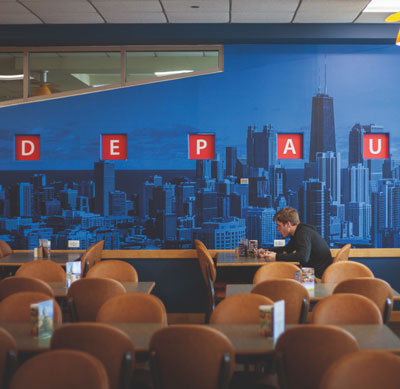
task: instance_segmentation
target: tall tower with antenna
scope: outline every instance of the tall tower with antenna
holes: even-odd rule
[[[335,126],[334,121],[333,98],[327,94],[327,78],[326,65],[325,63],[324,86],[324,93],[321,93],[321,86],[319,86],[317,95],[312,98],[312,107],[311,128],[310,145],[309,162],[316,162],[316,154],[319,152],[336,152]]]

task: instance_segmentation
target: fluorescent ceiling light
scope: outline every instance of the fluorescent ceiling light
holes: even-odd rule
[[[18,74],[14,75],[0,75],[0,80],[6,81],[9,80],[22,80],[24,78],[24,74]]]
[[[188,73],[194,72],[194,70],[179,70],[177,71],[173,71],[157,72],[153,73],[158,77],[166,76],[170,75],[174,75]]]
[[[371,0],[367,7],[365,8],[363,12],[380,12],[384,13],[395,12],[400,11],[400,0]]]

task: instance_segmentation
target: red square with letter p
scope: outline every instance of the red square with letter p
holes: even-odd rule
[[[101,134],[101,150],[102,160],[127,160],[127,134]]]
[[[40,160],[40,135],[15,135],[15,160],[28,160],[30,161],[35,160]]]
[[[281,133],[277,135],[277,159],[303,159],[303,134],[299,133]]]
[[[215,159],[215,134],[189,134],[189,159]]]
[[[363,135],[363,159],[385,159],[389,158],[389,133],[369,133]]]

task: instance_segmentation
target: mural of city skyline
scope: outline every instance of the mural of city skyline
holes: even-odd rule
[[[53,249],[67,249],[69,240],[79,240],[81,250],[101,239],[105,239],[105,249],[191,248],[194,239],[201,239],[209,248],[232,249],[244,238],[257,239],[261,246],[271,246],[278,236],[272,219],[276,211],[286,206],[298,208],[302,222],[313,224],[333,248],[350,242],[355,247],[400,247],[400,161],[397,156],[400,146],[395,79],[400,63],[397,48],[385,46],[251,45],[246,46],[235,45],[225,47],[225,69],[224,73],[73,97],[0,109],[0,238],[8,241],[14,249],[33,249],[41,238],[51,239]],[[99,161],[100,134],[126,133],[128,137],[128,161]],[[188,160],[187,133],[216,133],[216,160]],[[277,160],[276,135],[283,132],[295,132],[304,134],[304,160]],[[29,162],[13,160],[13,143],[15,134],[41,134],[41,160]],[[363,134],[389,133],[390,146],[388,159],[365,159],[362,150]]]

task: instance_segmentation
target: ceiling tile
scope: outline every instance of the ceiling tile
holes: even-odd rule
[[[369,0],[303,0],[297,12],[294,22],[297,23],[351,23],[359,14],[364,8],[368,4]]]
[[[54,2],[46,0],[44,1],[35,1],[29,0],[22,3],[29,9],[40,16],[42,15],[57,14],[65,14],[72,13],[76,14],[81,13],[90,13],[95,12],[94,8],[88,2],[84,2],[77,0],[60,2],[56,1]]]
[[[232,12],[231,22],[234,23],[290,23],[292,19],[293,15],[292,13],[281,12],[267,13],[262,13],[258,12],[256,13]]]
[[[229,22],[229,13],[195,13],[197,14],[191,13],[178,12],[176,13],[168,13],[169,22],[174,23],[225,23]]]
[[[112,1],[106,1],[102,0],[98,1],[94,0],[93,4],[101,13],[112,10],[117,11],[121,13],[128,12],[163,12],[159,1],[154,0],[126,1],[122,0]]]
[[[160,12],[152,12],[130,13],[125,13],[111,12],[109,13],[104,13],[103,16],[108,23],[165,23],[167,22],[164,14]]]
[[[166,12],[172,12],[197,13],[214,13],[229,12],[229,0],[194,0],[190,1],[186,0],[163,0],[162,2]],[[193,7],[199,7],[197,8],[191,8]]]
[[[104,23],[104,21],[98,13],[93,12],[91,13],[76,13],[54,14],[50,14],[41,16],[44,22],[50,24],[82,24],[87,23],[89,24]]]
[[[362,13],[359,17],[355,22],[358,23],[385,23],[385,19],[393,13],[376,13],[368,12],[366,13]]]
[[[247,1],[239,0],[232,0],[232,12],[251,13],[256,13],[260,12],[271,13],[279,12],[290,13],[294,13],[298,5],[299,0],[245,0]]]

